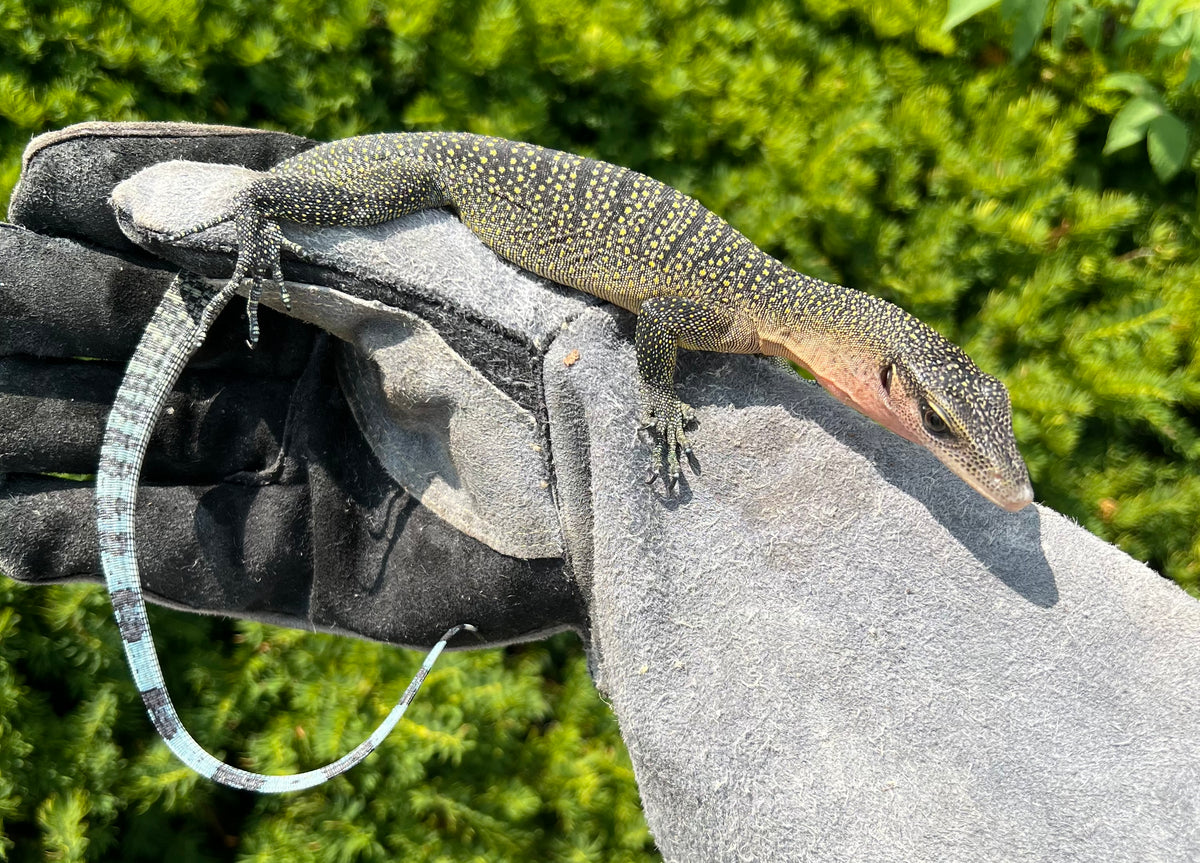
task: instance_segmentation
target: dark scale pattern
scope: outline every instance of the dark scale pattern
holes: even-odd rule
[[[371,225],[428,207],[448,206],[498,255],[534,273],[638,312],[637,349],[645,424],[656,431],[654,475],[665,461],[669,488],[679,476],[679,454],[691,452],[683,429],[692,413],[674,394],[677,348],[784,356],[811,369],[832,392],[886,426],[930,449],[976,488],[1005,507],[1018,508],[1032,499],[1027,474],[1012,437],[1010,404],[1002,384],[982,373],[959,349],[897,307],[852,290],[798,274],[762,252],[735,229],[694,200],[653,179],[615,165],[532,145],[462,133],[414,133],[368,136],[325,144],[285,161],[244,193],[232,217],[245,232],[235,278],[253,278],[251,339],[258,335],[253,310],[264,277],[279,282],[279,220],[322,225]]]
[[[181,726],[169,696],[162,686],[141,691],[143,702],[154,724],[165,742],[171,742],[179,732]]]

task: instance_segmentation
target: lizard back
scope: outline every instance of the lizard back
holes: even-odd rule
[[[373,135],[316,148],[284,162],[276,171],[322,177],[345,185],[361,183],[364,176],[385,174],[394,159],[409,171],[422,170],[432,182],[418,208],[408,190],[394,199],[395,207],[378,213],[372,221],[383,221],[426,206],[449,206],[482,241],[500,256],[551,281],[585,291],[636,313],[647,298],[684,295],[742,308],[767,308],[793,284],[797,274],[766,254],[733,227],[692,198],[644,174],[606,162],[525,143],[465,133],[400,133]],[[363,171],[371,163],[377,170]]]

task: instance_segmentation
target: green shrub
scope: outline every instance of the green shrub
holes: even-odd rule
[[[32,592],[0,579],[0,854],[14,861],[66,860],[195,861],[220,859],[314,861],[610,860],[643,863],[657,859],[640,810],[632,771],[610,711],[596,696],[581,653],[570,635],[528,647],[445,655],[389,742],[362,765],[315,790],[279,798],[232,791],[200,778],[178,762],[154,735],[128,674],[106,594],[101,588],[57,587]],[[242,766],[280,772],[315,768],[357,745],[387,713],[423,657],[371,643],[151,609],[165,675],[187,725],[206,745]]]
[[[773,254],[802,271],[888,296],[943,331],[1011,387],[1017,433],[1040,499],[1194,591],[1200,589],[1200,389],[1196,141],[1153,143],[1152,120],[1168,114],[1191,130],[1200,118],[1192,41],[1161,51],[1179,17],[1174,10],[1148,31],[1125,3],[1055,1],[1038,20],[988,10],[944,32],[947,10],[911,0],[823,0],[812,3],[584,0],[414,0],[393,6],[378,0],[136,0],[63,4],[0,0],[0,202],[6,200],[29,135],[86,119],[179,119],[280,128],[325,139],[378,130],[458,127],[592,154],[642,170],[695,195]],[[613,720],[590,688],[580,653],[571,640],[451,658],[433,677],[399,736],[371,761],[326,788],[287,799],[247,798],[190,777],[152,738],[125,672],[103,597],[94,589],[21,590],[5,583],[0,628],[0,822],[12,859],[162,859],[164,836],[178,860],[288,856],[303,860],[653,860]],[[374,646],[165,613],[173,632],[159,643],[187,720],[209,744],[271,771],[312,762],[356,741],[388,701],[360,681],[403,681],[416,659]],[[1119,117],[1139,97],[1162,106],[1144,125]]]

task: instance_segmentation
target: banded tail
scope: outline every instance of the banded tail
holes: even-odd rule
[[[131,359],[107,423],[96,480],[96,500],[101,561],[129,666],[154,726],[172,752],[194,771],[219,783],[239,789],[271,793],[300,790],[316,786],[348,770],[373,752],[398,723],[449,639],[463,629],[475,630],[466,624],[450,628],[429,653],[395,707],[365,741],[343,757],[320,768],[292,775],[265,775],[230,766],[205,751],[185,729],[167,691],[150,632],[137,563],[134,516],[137,486],[150,435],[188,358],[202,342],[216,316],[234,295],[238,280],[232,280],[219,290],[213,290],[199,276],[181,275],[175,279],[159,305]]]

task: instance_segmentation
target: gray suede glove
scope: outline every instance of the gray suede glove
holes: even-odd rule
[[[295,316],[336,335],[322,381],[342,396],[362,435],[341,419],[335,452],[352,433],[387,487],[404,486],[436,520],[491,551],[545,570],[522,581],[488,569],[480,576],[509,609],[538,608],[513,634],[570,626],[584,632],[599,685],[614,707],[635,766],[648,820],[666,860],[1183,860],[1200,858],[1200,724],[1200,604],[1135,561],[1043,507],[1009,514],[980,498],[931,457],[838,404],[820,389],[753,357],[688,356],[679,389],[701,420],[693,437],[704,473],[687,481],[681,501],[664,502],[640,485],[646,454],[636,436],[637,386],[628,315],[520,273],[498,261],[448,214],[425,214],[369,229],[284,230],[307,251],[303,262],[289,262]],[[230,269],[229,240],[218,228],[166,249],[161,236],[204,219],[246,180],[243,169],[192,163],[155,167],[118,188],[113,198],[125,232],[177,265],[218,277]],[[398,615],[425,604],[467,605],[444,559],[425,559],[399,593],[376,598]],[[124,151],[101,131],[100,139],[69,137],[42,149],[68,148],[62,178],[90,173],[86,145]],[[582,603],[556,614],[535,595],[565,581]],[[0,568],[20,554],[21,536],[0,538]],[[246,577],[230,568],[211,577],[232,592]],[[264,319],[263,354],[271,351],[271,334],[295,325]],[[8,504],[14,515],[43,505],[28,494]],[[229,377],[254,382],[253,364],[229,367]],[[195,532],[202,521],[187,510],[173,517]],[[385,523],[379,533],[402,540],[405,524]],[[78,568],[57,575],[86,574],[95,561],[80,553]],[[98,276],[79,280],[83,293],[104,289]],[[24,393],[54,393],[27,376]],[[44,550],[24,572],[55,556]],[[334,515],[313,510],[311,524]],[[304,453],[321,465],[321,448]]]
[[[261,349],[246,348],[244,305],[237,302],[222,316],[185,375],[151,444],[139,502],[139,548],[149,598],[169,605],[420,646],[432,644],[452,620],[486,626],[486,643],[500,643],[582,624],[582,603],[555,547],[517,557],[497,551],[443,522],[388,476],[358,428],[338,378],[339,343],[325,332],[285,317],[266,317]],[[94,473],[103,425],[130,352],[177,267],[148,255],[123,236],[110,201],[115,184],[151,164],[184,156],[263,168],[312,144],[284,134],[174,125],[91,124],[40,138],[30,147],[9,215],[13,225],[0,225],[0,474],[6,478],[0,497],[0,572],[25,582],[99,578],[92,486],[44,475]]]

